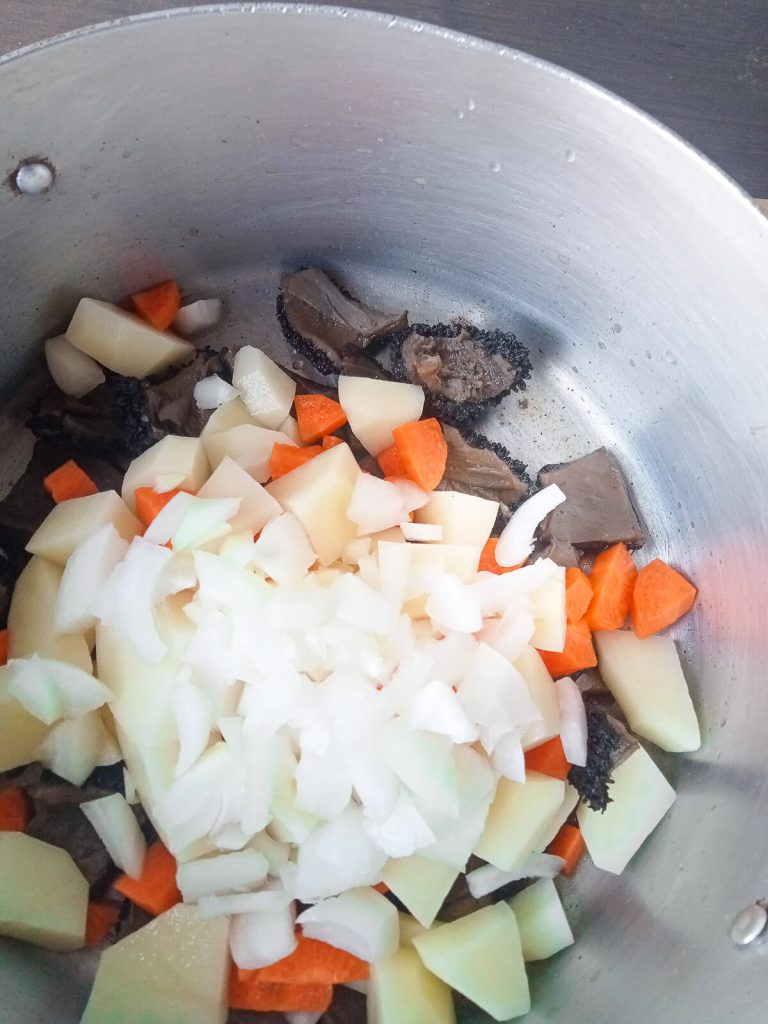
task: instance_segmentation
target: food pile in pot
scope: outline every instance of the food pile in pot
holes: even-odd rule
[[[418,324],[360,303],[317,268],[283,276],[276,313],[295,358],[280,366],[255,344],[230,352],[215,346],[223,305],[216,297],[184,302],[174,281],[132,296],[126,309],[84,297],[64,334],[44,345],[50,379],[28,416],[37,441],[28,469],[0,504],[0,573],[7,624],[0,689],[0,933],[63,954],[92,945],[101,953],[82,1024],[217,1024],[253,1021],[449,1024],[467,1000],[500,1022],[530,1009],[526,963],[555,956],[575,941],[559,893],[584,856],[605,872],[621,873],[676,798],[648,749],[687,753],[700,747],[699,727],[673,638],[663,632],[692,607],[697,591],[678,569],[635,553],[646,539],[617,459],[604,447],[531,475],[509,450],[483,436],[482,416],[531,377],[529,353],[513,335],[464,323]]]

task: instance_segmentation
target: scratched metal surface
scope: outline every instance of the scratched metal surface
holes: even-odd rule
[[[765,948],[739,952],[730,947],[726,929],[736,910],[766,893],[768,779],[764,754],[768,715],[765,699],[768,466],[768,350],[764,341],[768,312],[768,225],[741,192],[684,144],[633,109],[565,72],[505,49],[398,19],[251,5],[134,22],[118,29],[87,33],[0,63],[0,162],[8,168],[25,155],[48,155],[59,171],[51,193],[37,200],[0,190],[0,279],[8,283],[0,315],[5,391],[20,379],[40,338],[61,328],[82,292],[112,298],[169,275],[204,293],[213,287],[228,299],[227,339],[274,343],[273,295],[278,271],[314,258],[335,268],[365,299],[406,306],[420,319],[456,313],[515,328],[536,350],[537,374],[525,408],[512,398],[488,427],[534,467],[605,442],[619,451],[659,553],[685,566],[702,589],[697,613],[679,634],[707,740],[701,753],[659,761],[681,794],[674,811],[620,879],[585,869],[564,890],[578,944],[532,973],[533,1021],[608,1022],[620,1010],[626,1024],[643,1021],[759,1024],[768,992]],[[8,944],[0,948],[0,1022],[76,1021],[91,964],[85,957],[51,959]]]

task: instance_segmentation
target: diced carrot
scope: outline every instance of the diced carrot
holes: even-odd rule
[[[534,771],[555,778],[564,780],[568,777],[571,767],[565,755],[560,737],[558,736],[525,752],[525,762],[526,770]]]
[[[304,464],[323,452],[323,448],[318,445],[301,448],[293,445],[274,443],[270,459],[270,475],[272,479],[277,479]]]
[[[393,444],[381,452],[377,457],[377,461],[380,468],[385,477],[403,478],[407,475],[398,450],[397,445]]]
[[[325,435],[322,440],[322,449],[327,450],[340,444],[344,443],[343,439],[332,435]]]
[[[138,487],[134,493],[137,516],[144,526],[148,527],[157,515],[177,494],[181,493],[180,489],[173,489],[158,494],[152,487]]]
[[[510,567],[502,567],[496,560],[495,554],[498,538],[492,536],[486,542],[481,552],[478,568],[478,571],[486,571],[498,574],[504,574],[516,570],[526,563],[522,562]]]
[[[593,596],[586,615],[586,621],[592,631],[605,630],[616,630],[622,627],[630,611],[633,590],[638,572],[626,545],[619,543],[602,552],[597,556],[589,578],[593,591]]]
[[[9,649],[9,632],[7,628],[0,631],[0,666],[7,665]]]
[[[171,326],[179,310],[181,299],[179,289],[175,281],[169,280],[150,288],[131,295],[131,300],[138,313],[157,330],[166,330]]]
[[[393,430],[393,436],[407,477],[427,492],[432,491],[438,486],[444,475],[447,459],[448,450],[441,425],[435,417],[402,425]]]
[[[26,792],[20,787],[16,786],[7,789],[0,793],[0,832],[24,832],[28,827],[31,815],[31,804]]]
[[[547,852],[551,855],[561,857],[565,862],[562,874],[571,875],[578,864],[585,851],[585,841],[579,828],[569,824],[564,824],[554,839],[547,848]]]
[[[566,593],[566,613],[568,622],[575,622],[584,617],[587,612],[593,596],[593,589],[589,578],[579,567],[571,567],[566,569],[565,575]]]
[[[295,395],[294,403],[300,436],[303,442],[309,444],[319,440],[339,429],[347,422],[347,417],[341,405],[336,401],[324,395],[319,394]]]
[[[177,862],[161,842],[157,841],[147,851],[141,876],[138,880],[122,874],[113,885],[115,889],[138,906],[156,916],[168,910],[182,900],[176,882]]]
[[[294,985],[323,985],[365,980],[369,977],[369,967],[368,963],[343,950],[324,942],[309,938],[297,933],[297,947],[290,955],[275,963],[251,972],[256,980],[266,983],[274,983]]]
[[[577,622],[566,624],[566,641],[564,651],[560,652],[538,651],[552,677],[559,677],[569,675],[587,668],[596,667],[597,659],[592,641],[591,632],[585,618]]]
[[[376,891],[384,895],[386,895],[390,890],[386,883],[380,882],[371,887]]]
[[[329,984],[302,985],[260,981],[258,977],[259,971],[245,971],[233,967],[230,977],[228,1005],[232,1009],[239,1009],[257,1012],[307,1012],[324,1013],[330,1006],[333,995],[333,986]]]
[[[84,497],[98,493],[98,488],[94,482],[81,468],[74,460],[69,460],[44,478],[43,485],[56,503],[75,498]]]
[[[638,637],[646,638],[674,623],[691,609],[697,596],[697,589],[683,576],[660,559],[655,559],[639,571],[632,596],[631,608],[633,629]]]
[[[88,905],[86,919],[85,942],[86,947],[92,947],[100,945],[107,937],[117,921],[120,910],[119,906],[115,903],[107,901],[91,901]]]

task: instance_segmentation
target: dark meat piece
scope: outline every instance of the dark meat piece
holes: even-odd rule
[[[116,942],[139,930],[154,919],[152,915],[127,899],[122,899],[120,914],[111,939]]]
[[[570,463],[543,468],[537,477],[540,488],[555,483],[564,491],[567,500],[549,515],[540,528],[540,536],[543,541],[555,541],[583,549],[602,548],[623,541],[629,548],[639,548],[644,542],[645,538],[631,501],[627,485],[617,461],[613,455],[604,448],[600,448],[585,456]]]
[[[445,473],[438,490],[454,490],[500,502],[506,512],[515,507],[527,496],[530,485],[523,463],[512,458],[510,454],[502,445],[490,441],[478,433],[466,429],[463,433],[449,425],[444,425],[444,433],[448,449],[448,453]]]
[[[557,564],[566,568],[571,567],[578,567],[580,563],[579,552],[569,543],[553,538],[536,543],[531,557],[531,561],[541,558],[549,558]]]
[[[116,871],[109,855],[94,829],[81,810],[78,803],[45,804],[38,803],[27,832],[36,838],[65,850],[70,854],[92,888],[102,889],[112,880]]]
[[[347,347],[362,348],[374,347],[390,334],[403,330],[407,323],[407,313],[390,314],[377,311],[345,294],[323,271],[317,268],[311,268],[283,275],[277,305],[277,314],[285,335],[290,344],[309,359],[318,371],[324,374],[338,373],[342,364],[341,355]]]
[[[158,379],[143,383],[148,418],[153,428],[162,432],[198,438],[210,415],[210,410],[201,411],[194,400],[194,386],[201,380],[214,374],[231,383],[233,359],[228,349],[217,351],[207,348],[200,351],[192,361]]]
[[[227,1019],[227,1024],[286,1024],[286,1018],[284,1014],[277,1012],[255,1012],[251,1011],[230,1009]],[[324,1024],[324,1018],[321,1018],[321,1024]]]
[[[329,1009],[321,1019],[321,1024],[366,1024],[367,1018],[366,996],[343,985],[335,985],[334,990],[333,1001]]]
[[[613,771],[637,746],[637,742],[618,720],[601,709],[587,709],[588,740],[587,745],[587,762],[585,767],[572,766],[567,779],[578,792],[582,801],[594,810],[604,811],[611,800],[609,793]]]
[[[345,376],[364,377],[379,380],[393,380],[392,376],[370,353],[358,348],[347,347],[342,354],[340,372]]]
[[[392,364],[396,376],[424,387],[427,394],[428,406],[440,419],[459,425],[470,423],[490,406],[495,404],[511,392],[524,389],[532,371],[527,349],[512,334],[499,331],[484,331],[463,322],[456,322],[450,325],[414,325],[393,341]]]

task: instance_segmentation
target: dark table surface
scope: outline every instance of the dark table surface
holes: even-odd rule
[[[768,196],[768,0],[366,0],[348,0],[347,7],[384,8],[394,14],[429,21],[510,45],[570,68],[615,91],[655,116],[695,144],[755,196]],[[93,22],[170,7],[172,0],[0,0],[0,52]]]

